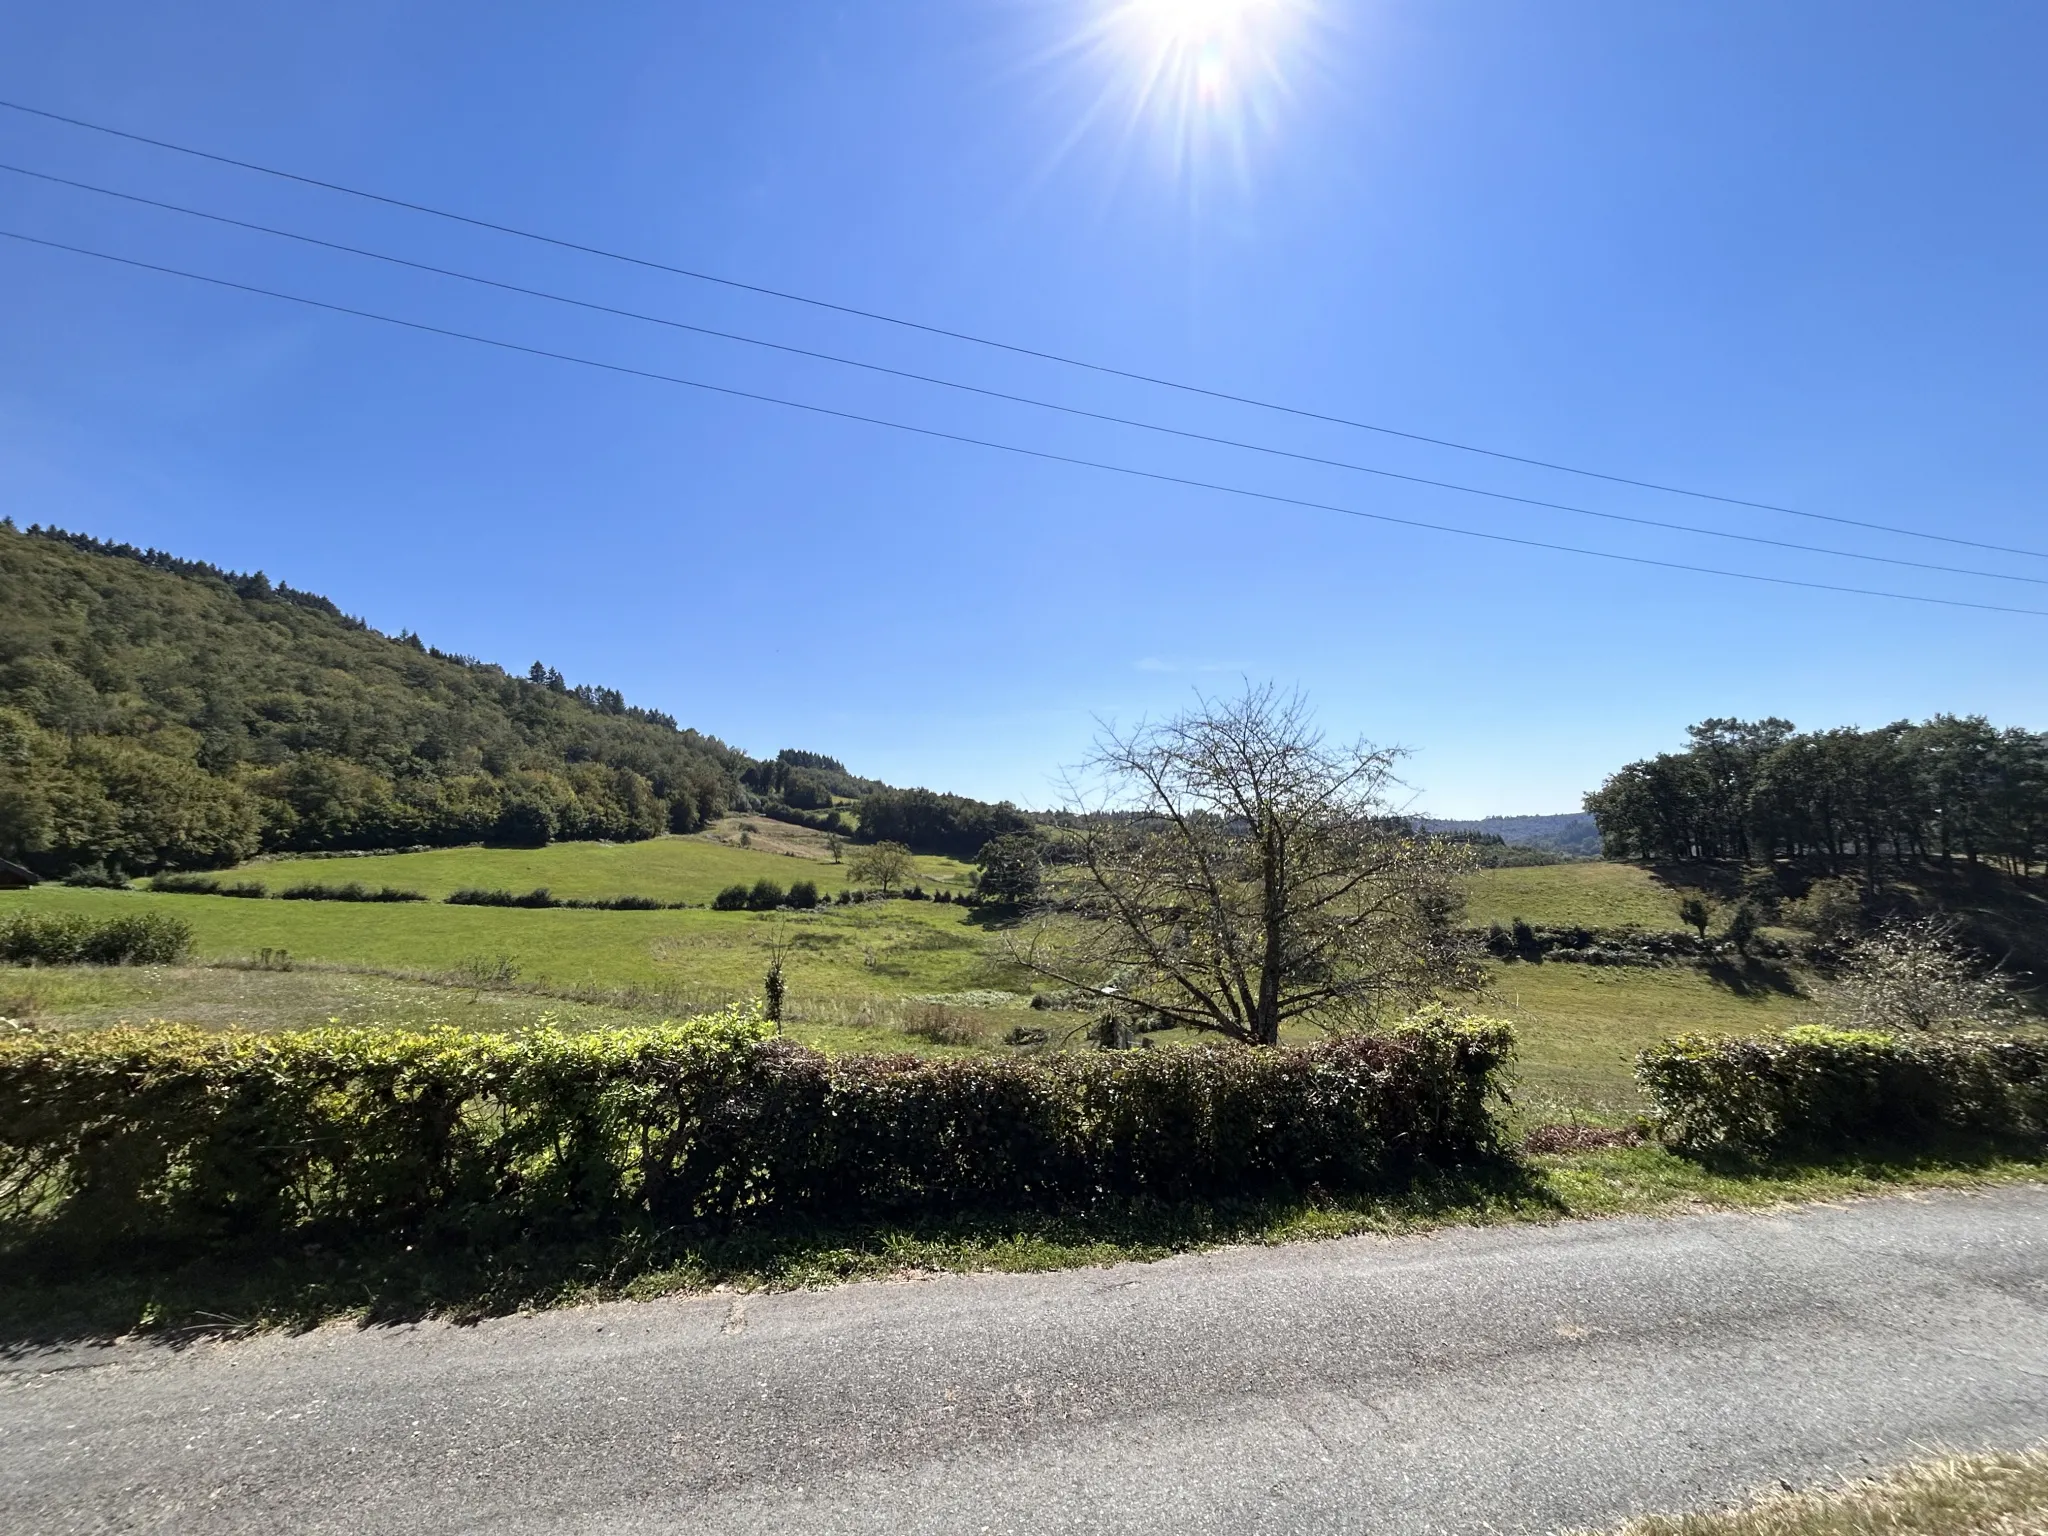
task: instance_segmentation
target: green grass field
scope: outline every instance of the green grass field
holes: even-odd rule
[[[827,896],[850,887],[846,863],[831,863],[825,835],[759,818],[726,818],[708,833],[621,844],[561,843],[533,849],[469,847],[361,857],[288,857],[257,860],[221,877],[262,882],[272,892],[301,883],[336,884],[357,881],[373,887],[394,886],[438,900],[465,886],[525,891],[544,886],[561,898],[592,899],[638,894],[666,902],[708,903],[725,886],[767,879],[785,887],[809,879]],[[919,856],[913,880],[927,889],[967,890],[970,867],[948,858]],[[739,846],[740,835],[748,836],[752,846]]]
[[[1584,862],[1544,866],[1482,870],[1468,877],[1467,922],[1482,926],[1494,923],[1506,924],[1519,917],[1536,924],[1613,928],[1630,926],[1653,930],[1674,930],[1682,927],[1677,915],[1680,896],[1638,866],[1600,862]]]
[[[1584,1115],[1599,1119],[1627,1118],[1644,1108],[1631,1075],[1634,1058],[1641,1049],[1679,1032],[1748,1033],[1797,1023],[1809,999],[1764,987],[1739,990],[1694,967],[1612,968],[1550,962],[1491,967],[1489,996],[1481,1006],[1515,1022],[1520,1046],[1522,1086],[1517,1095],[1524,1119],[1537,1123]]]
[[[170,970],[0,970],[0,1014],[70,1027],[158,1017],[210,1026],[301,1027],[329,1020],[519,1028],[546,1020],[570,1029],[649,1020],[758,994],[774,941],[784,942],[791,1033],[828,1049],[929,1048],[896,1028],[923,998],[959,998],[970,1026],[991,1043],[1019,1022],[1062,1029],[1077,1016],[1032,1014],[1022,1006],[1034,980],[1004,961],[998,935],[964,906],[925,902],[867,903],[809,913],[625,912],[263,900],[44,887],[0,896],[0,912],[16,905],[104,914],[141,909],[177,912],[194,926],[197,964]],[[1638,1049],[1681,1030],[1746,1031],[1793,1022],[1807,1003],[1798,995],[1691,968],[1599,968],[1554,963],[1490,965],[1490,990],[1475,1005],[1513,1020],[1522,1034],[1522,1109],[1527,1118],[1622,1117],[1641,1109],[1629,1070]],[[811,878],[833,891],[845,881],[817,833],[732,817],[708,834],[624,845],[562,844],[534,850],[468,848],[362,858],[261,860],[236,873],[278,889],[296,882],[391,884],[438,896],[461,886],[551,890],[571,898],[632,894],[702,902],[728,883]],[[1677,900],[1643,871],[1623,865],[1569,864],[1473,874],[1468,920],[1672,928]],[[923,858],[918,876],[928,886],[965,884],[965,865]],[[291,971],[242,968],[265,950],[290,954]],[[502,966],[514,975],[513,987],[461,983]]]
[[[503,958],[516,967],[517,979],[565,990],[638,988],[714,999],[757,992],[775,940],[786,943],[785,968],[792,994],[896,996],[1006,987],[1015,983],[968,908],[902,900],[803,913],[630,912],[238,899],[47,887],[0,897],[0,912],[19,905],[104,916],[143,909],[175,913],[192,924],[200,960],[247,959],[272,949],[302,960],[448,975]]]

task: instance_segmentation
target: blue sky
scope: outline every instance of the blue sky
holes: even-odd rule
[[[212,150],[756,283],[1406,430],[1812,511],[2048,551],[2048,220],[2039,78],[2048,14],[2039,4],[1743,3],[1253,3],[1197,43],[1204,80],[1142,83],[1187,16],[1097,3],[206,6],[0,3],[0,96]],[[1504,545],[1059,465],[525,357],[0,241],[0,511],[253,569],[326,593],[380,627],[522,668],[536,656],[757,752],[802,745],[888,779],[1044,804],[1101,717],[1129,721],[1252,677],[1302,685],[1333,730],[1411,746],[1419,806],[1446,815],[1569,810],[1606,772],[1710,715],[1775,713],[1812,727],[1956,711],[2048,726],[2047,619],[1827,594]],[[518,342],[1035,448],[1429,522],[1732,570],[2048,610],[2048,585],[1927,572],[1627,526],[1088,423],[404,272],[0,174],[0,227]],[[536,287],[1078,406],[1543,500],[2048,581],[2048,563],[1619,487],[1193,398],[540,247],[0,112],[0,160]]]

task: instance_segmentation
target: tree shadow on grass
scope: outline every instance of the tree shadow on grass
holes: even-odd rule
[[[302,1233],[287,1241],[207,1247],[167,1245],[86,1248],[43,1233],[0,1247],[0,1358],[139,1335],[176,1347],[270,1328],[304,1330],[341,1317],[365,1326],[399,1325],[431,1318],[466,1323],[537,1307],[710,1290],[796,1288],[919,1270],[1038,1270],[1156,1259],[1217,1246],[1556,1216],[1566,1211],[1541,1174],[1515,1159],[1426,1174],[1373,1192],[1200,1203],[1119,1200],[1067,1211],[973,1211],[844,1222],[797,1221],[717,1232],[644,1225],[576,1239],[480,1244],[451,1240],[306,1242]]]
[[[988,902],[968,909],[964,922],[967,926],[990,931],[1007,931],[1021,928],[1032,915],[1028,910],[1018,906]]]
[[[1703,1150],[1684,1153],[1684,1160],[1715,1176],[1734,1180],[1768,1182],[1848,1180],[1881,1184],[1910,1184],[1916,1176],[1934,1172],[1968,1175],[1989,1173],[2013,1163],[2038,1161],[2048,1151],[2039,1139],[2023,1138],[1945,1137],[1935,1142],[1875,1144],[1844,1151],[1790,1151],[1767,1157],[1730,1150]]]
[[[1750,957],[1735,959],[1722,956],[1709,959],[1701,968],[1711,982],[1743,998],[1773,995],[1788,997],[1802,997],[1806,995],[1785,965]]]

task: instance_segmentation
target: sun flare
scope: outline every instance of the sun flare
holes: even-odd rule
[[[1130,97],[1130,125],[1162,134],[1184,166],[1219,148],[1240,159],[1254,130],[1270,122],[1287,90],[1287,62],[1312,14],[1316,0],[1100,0],[1093,31],[1096,47],[1110,55],[1110,69]]]
[[[1233,69],[1268,51],[1273,40],[1271,34],[1292,7],[1283,0],[1123,0],[1121,23],[1141,52],[1187,78],[1201,93],[1212,96],[1230,87]]]

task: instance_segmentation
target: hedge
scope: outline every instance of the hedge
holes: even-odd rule
[[[215,895],[248,899],[263,899],[268,894],[263,883],[253,881],[225,882],[214,876],[184,873],[158,875],[151,880],[149,889],[157,893]]]
[[[0,962],[15,964],[174,964],[190,950],[193,940],[193,929],[184,919],[161,913],[138,913],[97,920],[79,913],[16,911],[0,921]]]
[[[280,890],[279,899],[379,903],[403,903],[424,901],[425,897],[420,892],[388,886],[373,890],[359,881],[331,886],[315,882],[299,884]]]
[[[53,1224],[107,1238],[360,1231],[440,1232],[477,1241],[642,1219],[673,1223],[1087,1202],[1106,1195],[1179,1200],[1374,1186],[1423,1166],[1466,1163],[1497,1151],[1490,1108],[1512,1047],[1505,1025],[1435,1021],[1302,1049],[1191,1048],[1050,1057],[829,1056],[771,1037],[751,1010],[649,1029],[527,1036],[350,1029],[267,1035],[162,1028],[0,1040],[0,1220]]]
[[[1657,1115],[1665,1144],[1687,1153],[1727,1152],[1754,1157],[1913,1147],[1960,1138],[2031,1143],[2048,1141],[2048,1040],[1984,1033],[1937,1034],[1913,1037],[1802,1026],[1773,1036],[1724,1038],[1685,1034],[1639,1055],[1636,1076]]]

